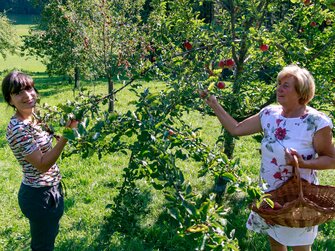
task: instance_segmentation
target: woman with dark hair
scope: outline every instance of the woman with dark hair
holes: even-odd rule
[[[64,210],[64,203],[62,191],[60,170],[56,162],[64,148],[68,140],[63,137],[59,137],[54,147],[52,145],[53,133],[35,117],[35,107],[38,97],[38,92],[35,87],[33,79],[29,76],[19,71],[13,71],[4,78],[2,84],[2,92],[6,103],[14,108],[15,113],[10,120],[7,128],[6,137],[10,147],[22,168],[23,177],[18,196],[18,202],[23,214],[29,219],[31,238],[31,249],[35,251],[41,250],[45,251],[54,249],[55,240],[59,230],[59,222]],[[67,127],[71,128],[75,128],[79,122],[72,120],[67,123]]]
[[[335,169],[335,150],[332,140],[332,123],[331,118],[307,105],[314,96],[315,88],[314,79],[308,70],[295,65],[290,65],[283,68],[277,76],[277,87],[276,91],[277,103],[264,108],[258,113],[242,121],[238,122],[228,114],[218,102],[215,96],[208,96],[207,90],[200,91],[200,95],[213,110],[221,123],[228,132],[236,136],[240,136],[263,132],[264,136],[261,143],[261,151],[262,155],[260,173],[260,177],[263,182],[262,187],[265,192],[277,189],[292,176],[293,155],[297,156],[301,177],[314,185],[318,183],[316,172],[323,169]],[[255,212],[251,212],[247,224],[247,228],[253,231],[266,234],[269,240],[272,251],[287,251],[287,246],[291,246],[294,251],[310,251],[318,231],[318,226],[299,228],[292,228],[269,224]]]

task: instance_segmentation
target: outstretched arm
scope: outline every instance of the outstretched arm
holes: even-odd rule
[[[223,107],[219,104],[215,96],[211,95],[207,100],[206,98],[206,103],[210,106],[216,115],[223,126],[228,132],[234,136],[240,136],[253,134],[262,131],[259,114],[256,114],[240,122],[237,122],[230,114],[225,111]],[[204,96],[204,93],[200,93],[201,96]]]

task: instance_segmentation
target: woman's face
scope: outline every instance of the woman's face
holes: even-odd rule
[[[296,90],[295,85],[296,80],[294,76],[288,75],[289,76],[285,76],[280,79],[277,85],[277,92],[276,90],[277,98],[277,102],[282,105],[285,106],[289,107],[299,105],[299,100],[300,98]]]
[[[30,112],[35,106],[37,99],[37,94],[32,86],[27,86],[19,92],[18,93],[14,93],[10,95],[10,104],[14,106],[18,111],[19,112]]]

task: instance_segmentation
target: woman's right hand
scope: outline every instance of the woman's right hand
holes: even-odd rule
[[[209,92],[208,90],[198,90],[198,91],[200,98],[204,99],[205,100],[208,98]]]
[[[206,99],[206,103],[210,106],[212,107],[213,104],[217,104],[218,103],[217,100],[216,96],[212,95],[211,95]]]
[[[80,123],[76,120],[72,119],[67,122],[65,127],[73,129],[73,128],[77,128],[78,127],[78,123]]]
[[[215,96],[210,94],[209,91],[210,90],[199,90],[198,92],[201,98],[205,100],[208,105],[210,105],[218,102],[217,101],[217,100]]]

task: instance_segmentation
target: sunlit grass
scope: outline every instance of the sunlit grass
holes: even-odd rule
[[[13,54],[8,53],[5,58],[0,57],[0,72],[8,72],[14,69],[16,69],[27,72],[45,72],[46,68],[41,62],[41,61],[33,57],[25,56],[21,55],[20,46],[22,45],[22,41],[17,44],[17,53],[13,55]],[[36,16],[24,15],[9,15],[8,17],[11,21],[15,28],[17,34],[21,37],[29,34],[29,29],[34,26],[35,19],[37,18]]]

